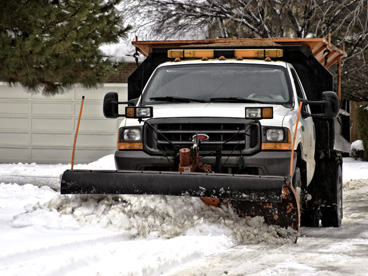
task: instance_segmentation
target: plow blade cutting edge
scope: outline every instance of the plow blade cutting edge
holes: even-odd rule
[[[251,201],[274,202],[282,202],[282,190],[285,181],[284,177],[270,176],[235,175],[221,174],[189,173],[172,172],[138,171],[117,171],[87,170],[68,170],[63,173],[61,181],[61,194],[135,194],[162,195],[181,196],[185,195],[198,197],[221,198]]]

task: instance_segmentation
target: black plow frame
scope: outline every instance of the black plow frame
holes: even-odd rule
[[[275,176],[232,175],[229,174],[201,173],[162,172],[150,171],[98,170],[68,170],[63,173],[61,180],[61,194],[140,194],[155,195],[188,196],[232,199],[256,202],[282,202],[282,190],[286,180],[285,177]]]

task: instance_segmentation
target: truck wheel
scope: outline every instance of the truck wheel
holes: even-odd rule
[[[307,210],[303,212],[302,211],[301,218],[301,226],[310,227],[318,227],[319,225],[319,217],[318,213],[314,210]]]
[[[316,210],[312,208],[308,208],[302,200],[302,191],[301,187],[302,187],[301,173],[300,168],[296,167],[293,179],[293,184],[297,193],[299,197],[298,198],[301,210],[301,226],[310,227],[318,227],[319,225],[319,219],[320,215],[318,214],[318,210]]]
[[[328,171],[332,174],[325,177],[331,177],[331,181],[335,181],[335,185],[331,185],[331,189],[333,200],[332,204],[328,206],[321,208],[322,216],[321,220],[323,227],[340,227],[343,215],[342,202],[342,191],[343,187],[342,174],[342,162],[341,158],[330,162]]]

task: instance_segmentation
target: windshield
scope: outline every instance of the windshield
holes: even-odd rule
[[[143,98],[143,104],[149,104],[175,102],[179,103],[200,102],[249,102],[272,103],[290,103],[290,96],[288,82],[286,76],[286,68],[279,66],[244,64],[227,64],[210,63],[206,64],[190,64],[170,66],[163,66],[156,71],[145,90]]]

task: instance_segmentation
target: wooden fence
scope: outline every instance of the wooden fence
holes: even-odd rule
[[[352,122],[351,135],[351,142],[362,139],[358,128],[357,115],[359,107],[363,105],[367,105],[368,103],[368,102],[351,102],[351,112],[350,110]],[[366,122],[367,123],[368,125],[368,122]]]

